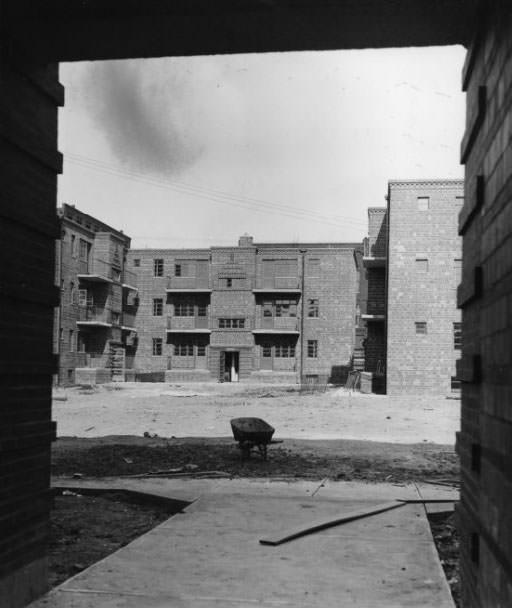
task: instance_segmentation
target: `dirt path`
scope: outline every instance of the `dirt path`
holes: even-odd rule
[[[230,434],[229,419],[242,416],[256,416],[266,420],[276,428],[276,438],[367,440],[392,443],[413,443],[428,442],[453,445],[459,425],[460,402],[444,398],[394,397],[349,393],[342,389],[330,389],[324,393],[300,395],[296,386],[282,387],[227,384],[201,384],[171,385],[164,383],[127,383],[106,385],[84,390],[77,388],[56,391],[52,416],[57,422],[59,436],[97,437],[108,435],[142,435],[146,432],[166,437],[224,437]]]

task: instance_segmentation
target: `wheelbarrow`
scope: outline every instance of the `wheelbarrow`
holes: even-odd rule
[[[237,442],[243,459],[249,458],[252,450],[256,449],[265,461],[267,458],[267,446],[270,444],[283,443],[279,440],[272,440],[275,429],[265,421],[259,418],[246,417],[232,419],[230,422],[234,438]]]

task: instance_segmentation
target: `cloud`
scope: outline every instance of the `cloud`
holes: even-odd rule
[[[95,95],[87,94],[87,105],[94,121],[104,134],[112,152],[119,161],[132,170],[170,176],[179,173],[194,164],[203,152],[203,144],[198,140],[187,101],[191,94],[189,84],[161,62],[140,61],[117,61],[97,62],[88,64],[82,83],[82,90],[93,90]]]

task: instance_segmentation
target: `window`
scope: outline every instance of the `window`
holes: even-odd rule
[[[452,393],[456,393],[460,391],[461,387],[461,382],[457,377],[453,376],[451,378],[451,391]]]
[[[455,279],[455,287],[456,287],[461,283],[462,277],[462,259],[453,259],[453,264]]]
[[[177,277],[181,277],[182,275],[182,265],[180,264],[175,264],[175,276]]]
[[[218,325],[220,329],[243,329],[245,326],[245,318],[218,318]]]
[[[163,314],[163,299],[161,298],[156,298],[154,299],[153,300],[153,316],[162,316]]]
[[[427,273],[428,271],[428,259],[423,257],[416,257],[415,264],[417,274],[418,273]]]
[[[262,345],[262,356],[266,358],[270,358],[272,355],[272,347],[270,344],[266,343]]]
[[[163,275],[164,264],[164,260],[162,259],[154,259],[153,262],[153,275],[156,277],[162,277]]]
[[[233,284],[233,282],[232,278],[227,278],[226,281],[226,286],[227,288],[231,288]]]
[[[306,274],[311,277],[318,277],[320,274],[320,259],[316,258],[308,258],[306,264]]]
[[[111,319],[113,324],[118,325],[120,324],[120,313],[118,312],[112,312],[111,315]]]
[[[307,316],[310,317],[318,317],[319,315],[319,300],[317,299],[308,299],[308,309]]]
[[[298,268],[297,263],[297,259],[279,259],[275,261],[275,278],[292,278],[297,276]]]
[[[454,350],[461,350],[462,346],[462,330],[461,326],[462,326],[461,322],[454,322],[453,325]]]
[[[268,301],[264,302],[262,307],[263,309],[263,317],[272,317],[273,315],[273,303]]]
[[[198,344],[197,347],[197,356],[202,357],[206,356],[206,345],[204,344]]]
[[[297,317],[297,305],[295,301],[291,300],[276,300],[275,306],[276,312],[276,317]]]
[[[140,259],[138,258],[134,258],[133,261],[133,266],[136,267],[140,267]]]
[[[74,304],[75,302],[75,283],[72,281],[70,281],[69,290],[69,302],[70,304]]]
[[[207,305],[205,304],[198,304],[197,307],[197,316],[202,317],[206,317],[207,315]]]
[[[77,351],[81,353],[87,352],[86,351],[86,344],[85,337],[82,333],[78,332],[77,337]]]
[[[430,197],[418,197],[417,200],[417,209],[420,211],[425,211],[429,210],[430,204]]]
[[[74,340],[75,340],[74,332],[73,330],[69,330],[69,352],[74,352],[75,350],[75,344]]]
[[[194,304],[190,301],[184,300],[175,302],[174,307],[174,316],[179,317],[194,317]]]
[[[280,358],[291,358],[295,357],[295,345],[291,344],[277,344],[275,347],[275,357]]]
[[[174,355],[177,356],[193,356],[194,354],[194,345],[191,343],[181,343],[179,344],[175,344],[174,347]]]
[[[316,340],[308,340],[307,343],[307,357],[310,358],[317,358],[318,356],[318,341]]]
[[[415,322],[415,328],[416,334],[421,334],[426,335],[427,333],[427,323],[425,322]]]
[[[72,257],[76,257],[76,237],[73,233],[71,236],[71,253]]]
[[[79,244],[79,258],[81,261],[88,262],[89,260],[89,256],[91,247],[90,243],[82,239],[80,239]]]
[[[152,352],[153,356],[161,356],[162,354],[163,340],[162,338],[153,338],[152,341]]]
[[[84,307],[88,305],[89,304],[87,290],[83,289],[79,289],[78,292],[78,302],[79,306]],[[91,300],[90,304],[92,304],[92,297]]]

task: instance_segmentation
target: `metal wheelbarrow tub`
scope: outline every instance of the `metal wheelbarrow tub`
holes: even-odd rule
[[[249,457],[252,449],[256,447],[265,461],[267,454],[267,445],[272,443],[272,437],[275,431],[273,427],[260,418],[245,417],[232,419],[230,422],[234,438],[238,443],[243,457]]]

